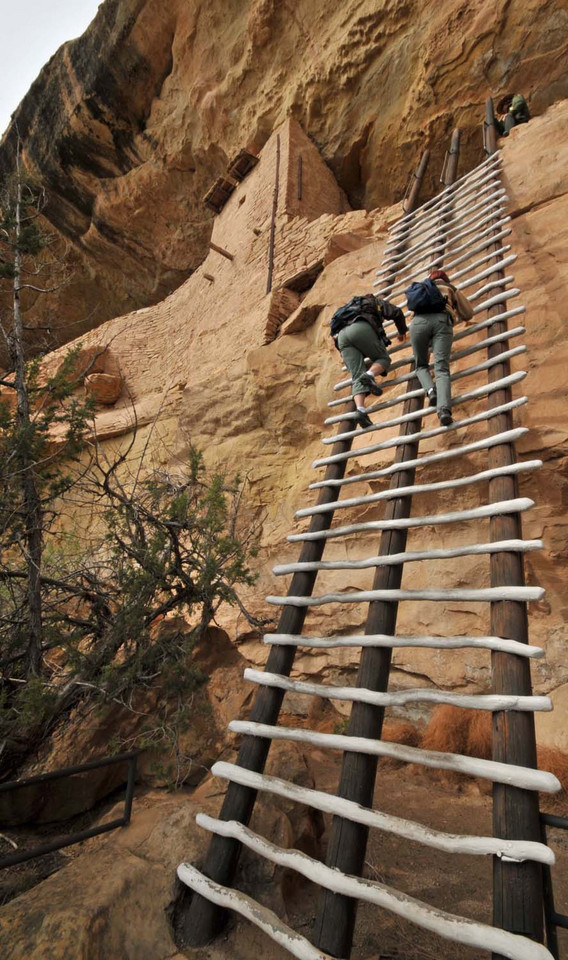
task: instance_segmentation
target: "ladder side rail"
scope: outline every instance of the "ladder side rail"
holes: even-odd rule
[[[188,945],[197,946],[207,943],[221,930],[226,921],[226,911],[200,893],[189,891],[180,912],[184,940]],[[221,885],[229,885],[233,882],[242,846],[237,840],[219,836],[213,836],[203,867],[205,875]],[[256,797],[256,791],[238,784],[230,783],[225,796],[220,816],[224,820],[235,820],[247,825],[252,814]],[[251,713],[251,719],[259,722],[276,724],[285,691],[259,687]],[[238,765],[260,773],[264,770],[271,742],[265,738],[246,736],[238,753]],[[266,670],[290,675],[297,647],[290,645],[271,649],[266,665]],[[279,633],[301,633],[308,608],[285,607],[280,617]],[[294,574],[287,595],[306,596],[311,594],[318,574],[316,570]],[[321,559],[326,541],[324,537],[303,544],[300,559],[308,561]],[[338,499],[341,488],[332,484],[322,488],[319,499],[322,504],[330,504]],[[337,480],[343,477],[347,461],[331,464],[326,472],[326,480]],[[331,528],[333,510],[325,514],[314,516],[314,532]],[[337,452],[347,452],[351,447],[352,439],[337,442]],[[338,433],[345,432],[348,423],[339,426]],[[352,402],[349,409],[355,409]]]
[[[312,939],[319,948],[335,956],[350,957],[358,901],[323,887],[320,893]],[[362,875],[369,830],[368,826],[335,815],[331,825],[326,864],[347,874]],[[368,806],[372,805],[378,760],[376,756],[344,752],[337,796]],[[362,652],[355,685],[378,691],[387,690],[393,648],[365,647]],[[398,434],[410,441],[398,447],[394,461],[402,467],[391,479],[390,490],[414,485],[415,465],[405,470],[402,464],[416,459],[419,443],[410,439],[421,430],[421,419],[404,421]],[[354,702],[350,716],[347,736],[364,737],[381,737],[385,707]],[[364,634],[394,633],[399,602],[371,601]],[[376,567],[372,589],[400,588],[404,565]],[[408,529],[384,530],[381,537],[379,555],[405,552]],[[412,497],[395,497],[387,503],[385,519],[409,519]],[[403,414],[415,413],[423,408],[423,394],[415,395],[420,385],[414,376],[408,383],[407,392],[414,395],[404,402]],[[403,253],[408,240],[403,236],[397,249]],[[397,269],[395,265],[391,277],[394,282]]]
[[[534,863],[528,864],[503,863],[494,858],[494,925],[522,934],[538,942],[543,942],[543,890],[542,865]],[[538,793],[495,783],[493,791],[493,834],[509,839],[541,839]],[[499,712],[493,715],[493,757],[499,761],[537,768],[536,742],[534,717],[527,714],[508,714]],[[519,658],[503,652],[492,652],[492,683],[494,693],[530,695],[532,690],[530,672],[525,658]],[[491,603],[491,633],[528,644],[528,621],[526,603],[518,601],[503,601]],[[491,586],[525,586],[524,561],[520,552],[493,553],[490,558]],[[490,539],[495,541],[522,536],[521,515],[515,513],[490,518]],[[518,474],[500,474],[489,481],[489,502],[515,499],[518,495]],[[492,469],[517,463],[514,441],[491,446],[488,452],[488,467]],[[489,422],[489,435],[506,431],[513,423],[512,411],[504,411]],[[498,334],[507,330],[509,322],[498,317],[508,309],[503,301],[490,308],[489,314],[497,318],[491,329]],[[505,386],[489,395],[488,408],[507,403],[512,397],[511,386]],[[489,369],[488,378],[490,383],[510,374],[510,361],[506,358]],[[495,361],[504,351],[506,341],[498,341],[488,347],[488,358]],[[493,960],[501,960],[496,953]]]

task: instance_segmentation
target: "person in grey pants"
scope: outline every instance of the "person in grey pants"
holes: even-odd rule
[[[352,378],[352,392],[355,404],[358,424],[364,428],[372,426],[372,422],[365,409],[365,399],[369,394],[382,395],[382,389],[376,382],[377,375],[386,376],[392,364],[386,348],[390,341],[385,335],[381,323],[373,315],[363,313],[338,333],[336,340],[336,345]],[[392,319],[396,326],[400,343],[406,338],[407,330],[403,312],[387,301],[375,299],[379,302],[381,316]],[[368,369],[365,363],[366,356],[372,361]]]
[[[435,282],[440,292],[446,301],[446,308],[443,312],[415,314],[410,327],[410,338],[413,350],[417,377],[427,396],[430,406],[436,406],[441,425],[448,426],[453,422],[451,411],[450,356],[453,339],[453,325],[458,319],[469,321],[473,315],[473,309],[470,303],[451,283],[447,274],[440,269],[429,274],[429,279]],[[435,384],[428,369],[430,350],[433,354],[434,362]]]

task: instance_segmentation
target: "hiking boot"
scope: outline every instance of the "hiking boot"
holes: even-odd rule
[[[452,424],[453,420],[452,415],[450,409],[446,407],[442,407],[438,412],[439,421],[442,426],[448,426]]]
[[[366,390],[375,395],[378,396],[382,395],[383,391],[381,387],[377,384],[375,378],[371,375],[366,373],[359,377]]]
[[[428,403],[429,407],[435,407],[437,404],[437,396],[436,389],[433,387],[427,391]]]
[[[366,428],[374,425],[368,414],[364,411],[357,410],[357,422],[362,428]]]

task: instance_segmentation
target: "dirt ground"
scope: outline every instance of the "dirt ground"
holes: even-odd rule
[[[449,912],[490,924],[492,905],[492,861],[490,857],[454,856],[373,829],[370,833],[366,859],[366,876]],[[491,797],[474,781],[441,781],[417,768],[384,766],[378,773],[374,805],[376,809],[411,819],[448,832],[491,835]],[[490,952],[464,947],[425,931],[405,920],[369,904],[360,904],[351,959],[355,960],[490,960]],[[249,923],[240,919],[232,922],[229,930],[208,948],[183,952],[193,960],[249,960],[261,956],[275,960],[285,960],[290,956]],[[295,874],[282,877],[282,886],[288,921],[291,927],[309,939],[317,904],[317,892],[312,884]],[[568,912],[568,832],[550,831],[549,841],[558,858],[552,870],[557,912]],[[318,788],[335,789],[339,762],[331,768],[329,753],[316,759]],[[560,958],[568,958],[568,931],[558,930]],[[248,892],[260,899],[259,892],[251,888]]]

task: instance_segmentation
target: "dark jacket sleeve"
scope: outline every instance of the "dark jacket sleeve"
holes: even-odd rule
[[[401,309],[387,300],[383,300],[377,297],[377,301],[382,311],[384,318],[395,322],[399,335],[405,334],[408,330],[404,314]]]

